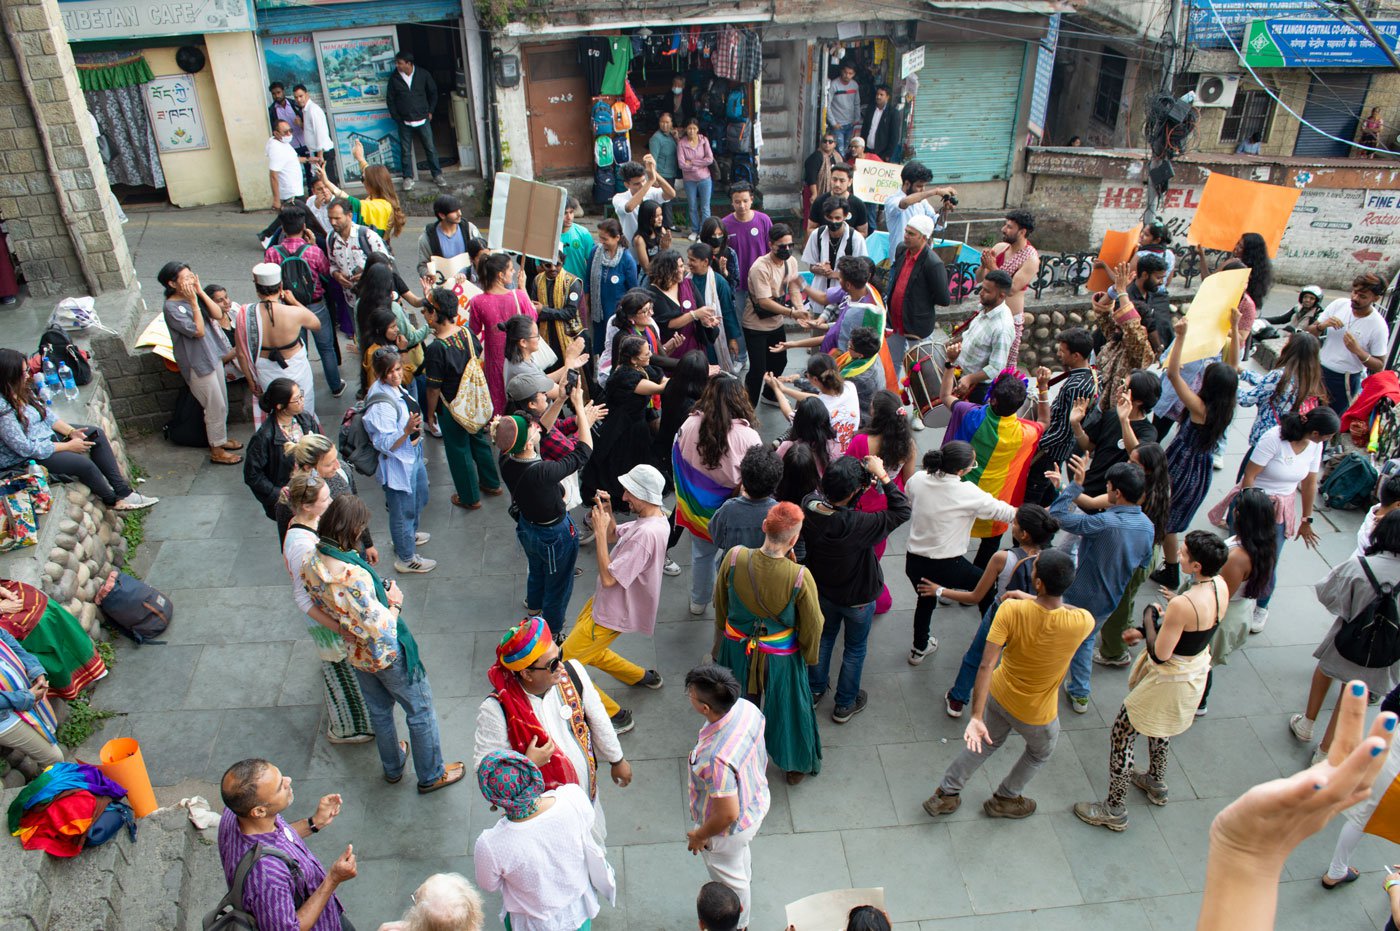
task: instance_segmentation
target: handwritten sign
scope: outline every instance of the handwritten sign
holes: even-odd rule
[[[209,145],[193,77],[187,74],[154,77],[152,81],[142,86],[143,94],[159,150],[162,154],[167,153],[208,149]]]
[[[902,165],[861,158],[855,160],[852,187],[853,195],[866,202],[882,204],[892,195],[900,191]]]

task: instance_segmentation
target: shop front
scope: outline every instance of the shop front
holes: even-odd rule
[[[289,97],[295,85],[305,85],[309,95],[326,111],[343,182],[358,182],[360,169],[349,153],[358,140],[369,164],[383,164],[398,178],[405,156],[400,147],[397,128],[384,103],[398,53],[412,52],[416,67],[430,74],[439,91],[436,108],[430,121],[438,157],[444,169],[477,170],[480,163],[475,107],[470,95],[470,47],[477,37],[475,20],[466,23],[461,0],[361,0],[357,2],[327,3],[311,0],[256,0],[262,63],[267,79],[258,90],[265,109],[271,101],[266,88],[271,82],[282,82]],[[425,154],[416,147],[419,172],[427,174]]]

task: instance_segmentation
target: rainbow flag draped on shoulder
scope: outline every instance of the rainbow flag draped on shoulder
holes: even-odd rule
[[[711,540],[708,528],[711,519],[717,510],[735,492],[715,481],[694,465],[686,461],[681,454],[680,443],[673,444],[672,461],[676,507],[675,516],[677,525],[685,528],[706,541]]]
[[[1023,503],[1028,472],[1044,428],[1039,422],[1012,417],[1000,417],[991,412],[990,406],[957,401],[945,433],[944,444],[956,440],[968,442],[974,449],[977,465],[964,478],[1004,502],[1017,506]],[[974,524],[971,536],[980,539],[1003,535],[1010,525],[1004,522],[979,519]]]

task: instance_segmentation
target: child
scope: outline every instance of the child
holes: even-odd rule
[[[1358,530],[1357,537],[1358,544],[1356,552],[1352,555],[1358,557],[1363,555],[1370,545],[1375,528],[1383,517],[1400,507],[1400,473],[1382,476],[1378,483],[1377,494],[1380,502],[1370,508]]]

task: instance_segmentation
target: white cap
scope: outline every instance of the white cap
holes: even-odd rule
[[[934,227],[934,222],[932,218],[924,215],[918,215],[908,220],[906,226],[915,230],[926,238],[932,238]]]
[[[255,284],[261,286],[268,287],[280,285],[282,281],[281,267],[274,263],[263,262],[254,266],[252,270]]]

